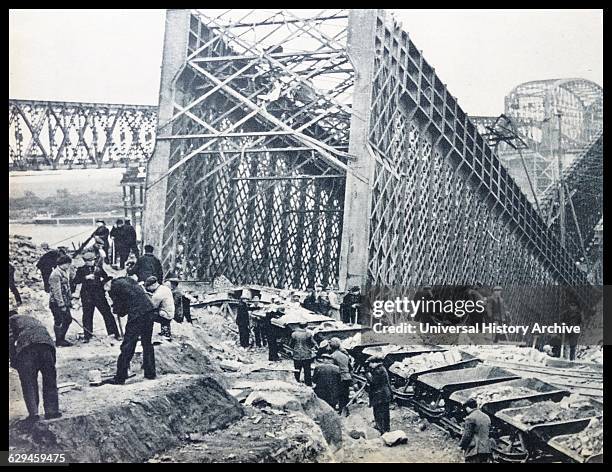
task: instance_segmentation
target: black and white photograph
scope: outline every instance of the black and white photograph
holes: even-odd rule
[[[225,9],[9,9],[9,196],[8,432],[1,463],[8,465],[59,465],[94,463],[604,463],[604,337],[603,198],[603,9]]]

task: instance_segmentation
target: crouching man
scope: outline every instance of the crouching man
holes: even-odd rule
[[[114,313],[122,317],[127,314],[128,318],[117,364],[117,371],[114,378],[104,383],[123,385],[128,377],[128,372],[135,350],[137,342],[140,340],[142,346],[144,375],[146,379],[155,379],[156,375],[154,349],[152,342],[153,322],[156,313],[156,309],[150,298],[136,281],[130,277],[122,277],[112,280],[109,294],[112,301]]]
[[[55,363],[56,359],[55,344],[51,336],[41,322],[34,317],[18,314],[17,309],[9,309],[9,353],[10,365],[17,370],[19,376],[25,402],[29,415],[26,421],[33,422],[39,420],[39,396],[38,373],[42,373],[43,400],[46,420],[60,417]]]
[[[463,433],[460,443],[460,447],[464,450],[465,463],[483,463],[490,462],[491,458],[491,449],[489,433],[491,421],[488,415],[478,409],[477,401],[472,398],[467,401],[465,405],[465,409],[468,414],[464,420]]]

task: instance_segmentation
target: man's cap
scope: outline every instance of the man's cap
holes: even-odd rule
[[[49,244],[47,242],[43,242],[42,244],[41,242],[41,247],[45,249],[48,249],[49,248]]]
[[[332,337],[329,341],[329,345],[334,348],[339,348],[341,345],[341,340],[337,337]]]
[[[326,353],[322,353],[324,354],[319,355],[319,359],[324,359],[333,360],[333,358],[330,354]]]
[[[123,224],[124,222],[124,220],[122,219],[117,219],[116,222],[116,224]]]
[[[309,322],[304,321],[300,321],[299,323],[298,321],[298,326],[303,327],[307,327],[308,323]]]
[[[423,288],[423,290],[432,290],[432,286],[430,285],[424,285]]]
[[[492,289],[495,291],[496,290],[502,290],[502,287],[500,286],[496,286]]]
[[[87,252],[83,254],[82,258],[86,261],[91,261],[96,259],[96,255],[92,252]]]
[[[105,221],[101,219],[97,219],[96,222],[96,223],[100,223],[105,224]]]
[[[170,282],[178,282],[180,281],[178,277],[173,273],[171,273],[167,275],[166,280]]]
[[[149,276],[144,282],[145,287],[148,287],[158,282],[157,278],[154,276]]]
[[[69,256],[65,255],[61,256],[57,259],[57,265],[61,265],[72,262],[72,260]]]
[[[315,283],[315,288],[319,287],[322,288],[323,288],[322,284],[318,283],[316,285]]]
[[[358,286],[353,286],[352,288],[351,286],[350,292],[356,292],[360,291],[360,287]]]
[[[324,339],[319,345],[319,347],[320,349],[324,349],[328,348],[329,344],[329,341],[326,339]]]

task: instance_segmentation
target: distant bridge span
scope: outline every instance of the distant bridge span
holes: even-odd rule
[[[153,153],[157,120],[157,106],[24,100],[9,99],[9,171],[59,169],[124,167],[131,161],[146,162]]]

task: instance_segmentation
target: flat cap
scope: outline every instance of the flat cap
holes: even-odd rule
[[[144,282],[145,287],[148,287],[158,282],[157,278],[154,276],[149,276]]]
[[[87,252],[83,254],[82,258],[86,261],[94,260],[96,259],[96,255],[92,252]]]

